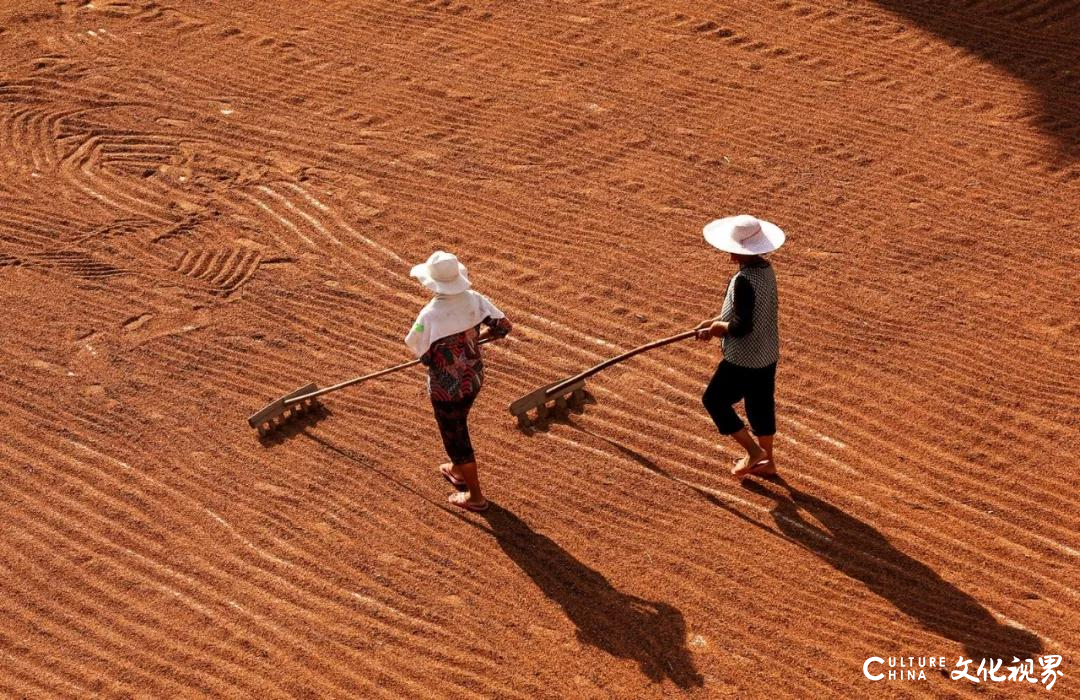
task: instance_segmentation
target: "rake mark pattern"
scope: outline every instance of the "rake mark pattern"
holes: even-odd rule
[[[367,697],[657,697],[679,691],[749,696],[767,685],[787,695],[863,695],[859,664],[882,651],[1062,653],[1080,641],[1077,520],[1078,301],[1080,168],[1076,156],[1075,2],[974,0],[963,4],[778,0],[727,3],[592,0],[555,6],[452,0],[296,3],[93,0],[9,18],[0,94],[0,299],[11,331],[0,346],[0,519],[11,540],[0,549],[0,612],[9,623],[0,660],[0,689],[11,695],[130,694]],[[698,404],[716,348],[689,343],[642,355],[589,381],[596,403],[523,436],[504,409],[524,392],[717,313],[728,271],[699,239],[704,221],[738,211],[759,212],[786,226],[791,243],[777,254],[782,326],[777,460],[786,480],[741,488],[725,476],[730,454]],[[260,444],[241,419],[281,393],[316,380],[321,384],[408,359],[399,341],[425,297],[406,273],[436,247],[456,251],[517,330],[486,350],[489,380],[472,417],[487,492],[499,506],[488,519],[451,513],[434,467],[442,458],[419,370],[332,395],[325,413],[280,440]],[[901,692],[928,698],[967,690],[935,677]]]

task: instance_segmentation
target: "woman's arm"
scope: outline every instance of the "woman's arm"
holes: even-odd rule
[[[699,332],[697,338],[706,341],[714,337],[721,337],[729,334],[733,337],[742,337],[753,331],[753,315],[756,296],[752,284],[744,277],[736,277],[734,289],[733,311],[731,321],[724,321],[717,318],[704,321],[696,327]]]
[[[753,286],[746,277],[738,277],[735,282],[733,308],[733,315],[731,321],[727,324],[726,333],[736,338],[743,337],[752,332],[754,311],[756,296]]]
[[[488,328],[482,329],[481,338],[488,337],[500,338],[504,337],[510,333],[513,327],[510,321],[506,318],[492,319],[490,316],[485,318],[481,323]]]

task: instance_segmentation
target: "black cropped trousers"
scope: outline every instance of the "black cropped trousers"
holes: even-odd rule
[[[721,434],[729,435],[740,431],[745,425],[734,410],[734,405],[742,399],[751,429],[756,436],[773,436],[776,432],[775,403],[775,388],[776,362],[764,368],[747,368],[725,361],[720,362],[702,397],[702,402]]]

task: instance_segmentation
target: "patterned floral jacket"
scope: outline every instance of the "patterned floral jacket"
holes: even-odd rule
[[[432,400],[444,402],[458,401],[474,396],[482,386],[484,369],[478,342],[480,325],[465,331],[436,340],[420,359],[421,363],[428,367],[428,389]],[[490,335],[494,337],[504,337],[511,331],[512,325],[507,318],[495,319],[488,317],[481,324],[488,326]]]

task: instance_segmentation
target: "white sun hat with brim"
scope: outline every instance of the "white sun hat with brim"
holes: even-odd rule
[[[467,269],[454,254],[439,250],[433,253],[426,262],[414,266],[410,272],[410,276],[416,278],[423,286],[436,293],[449,295],[461,293],[469,289],[471,285],[467,275]]]
[[[725,252],[747,255],[761,255],[773,252],[783,245],[785,238],[784,232],[775,224],[745,214],[713,220],[703,228],[704,238],[711,245]]]

